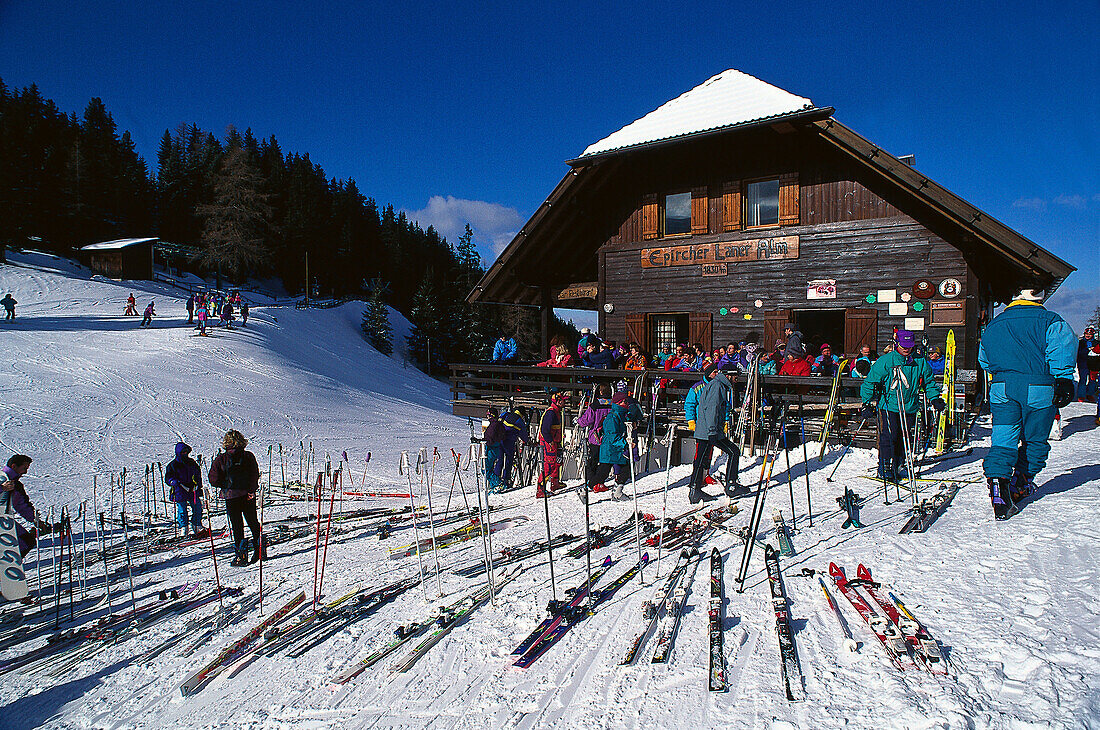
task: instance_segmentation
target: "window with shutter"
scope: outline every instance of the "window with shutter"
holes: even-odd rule
[[[693,235],[702,235],[708,233],[709,229],[708,218],[708,206],[709,208],[708,189],[705,185],[701,187],[693,188],[691,192],[691,223],[690,230]]]
[[[800,224],[800,207],[799,203],[800,191],[799,181],[797,172],[780,176],[779,185],[779,222],[780,226],[796,225]]]
[[[642,205],[642,240],[650,240],[659,238],[661,234],[660,208],[657,194],[648,194],[643,196]]]
[[[724,183],[722,192],[723,200],[723,232],[737,231],[741,229],[741,189],[739,181]]]

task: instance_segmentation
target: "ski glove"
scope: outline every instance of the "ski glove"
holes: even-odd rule
[[[930,402],[932,406],[937,413],[943,411],[946,405],[942,397],[937,397]]]
[[[861,417],[864,419],[869,420],[875,417],[875,407],[871,404],[864,404],[861,410]]]
[[[1057,378],[1055,381],[1055,392],[1053,404],[1056,408],[1062,408],[1069,404],[1073,399],[1075,394],[1075,385],[1073,380],[1068,378]]]
[[[695,421],[690,419],[687,423],[687,425],[689,430],[694,431],[695,429]]]

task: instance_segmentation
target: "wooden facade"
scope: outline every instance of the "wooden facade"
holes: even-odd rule
[[[157,239],[135,239],[134,241],[116,245],[112,241],[105,244],[95,244],[82,249],[86,256],[89,267],[95,272],[112,279],[127,280],[153,280],[154,252],[154,244]]]
[[[828,108],[791,119],[669,140],[570,161],[571,170],[489,271],[468,299],[541,306],[574,283],[596,281],[596,295],[587,305],[599,311],[599,333],[616,340],[637,341],[650,352],[671,341],[699,343],[708,349],[757,333],[768,348],[792,320],[814,346],[828,340],[835,352],[854,353],[864,343],[880,352],[899,328],[913,329],[931,345],[944,345],[949,328],[954,330],[963,368],[976,369],[978,327],[996,303],[1005,301],[1022,284],[1052,291],[1074,268],[966,203],[906,164],[834,121]],[[778,192],[773,224],[754,226],[748,196],[762,181]],[[677,230],[673,235],[664,206],[675,199]]]

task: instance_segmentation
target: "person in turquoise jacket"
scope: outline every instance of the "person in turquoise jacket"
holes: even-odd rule
[[[602,484],[612,472],[613,466],[628,466],[632,457],[632,448],[628,445],[626,424],[629,420],[636,425],[644,419],[644,414],[636,401],[624,392],[618,392],[613,395],[611,408],[603,420],[600,438],[599,464],[589,484],[589,488],[594,491],[595,487]],[[616,475],[616,485],[612,493],[612,500],[621,501],[629,499],[623,492],[623,488],[630,475],[630,468],[621,468]]]
[[[865,419],[877,418],[879,435],[879,479],[894,482],[908,477],[905,458],[906,445],[912,451],[912,434],[920,409],[919,393],[923,388],[929,401],[938,413],[946,406],[940,395],[940,385],[936,383],[927,359],[914,356],[915,339],[913,333],[907,330],[898,330],[896,334],[896,349],[885,354],[873,363],[860,388],[861,399],[864,405],[862,414]],[[871,402],[878,397],[877,409]],[[899,405],[899,382],[901,399]]]
[[[1034,477],[1044,468],[1050,448],[1048,440],[1057,409],[1068,404],[1073,398],[1077,338],[1064,319],[1041,306],[1041,297],[1033,289],[1024,289],[986,328],[979,347],[978,363],[992,376],[989,397],[992,419],[992,443],[983,465],[995,518],[1006,519],[1018,510],[1016,503],[1028,496],[1034,488]]]

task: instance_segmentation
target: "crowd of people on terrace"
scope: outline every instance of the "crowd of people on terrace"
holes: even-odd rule
[[[702,372],[711,364],[723,372],[747,372],[756,358],[762,375],[817,376],[833,377],[841,363],[845,363],[842,375],[861,378],[866,376],[875,360],[894,349],[891,343],[880,354],[867,344],[860,347],[858,353],[836,354],[829,343],[823,343],[817,348],[808,348],[801,333],[793,324],[786,324],[783,338],[776,339],[770,348],[761,342],[759,332],[749,332],[744,339],[709,351],[700,343],[664,344],[656,354],[649,355],[638,342],[621,343],[600,337],[588,328],[583,328],[578,342],[573,346],[557,337],[551,344],[548,359],[534,364],[540,367],[560,368],[575,367],[600,369],[651,370]],[[494,346],[492,362],[499,365],[518,364],[516,339],[502,332]],[[942,375],[944,367],[944,354],[940,347],[918,347],[917,356],[927,358],[934,375]]]

